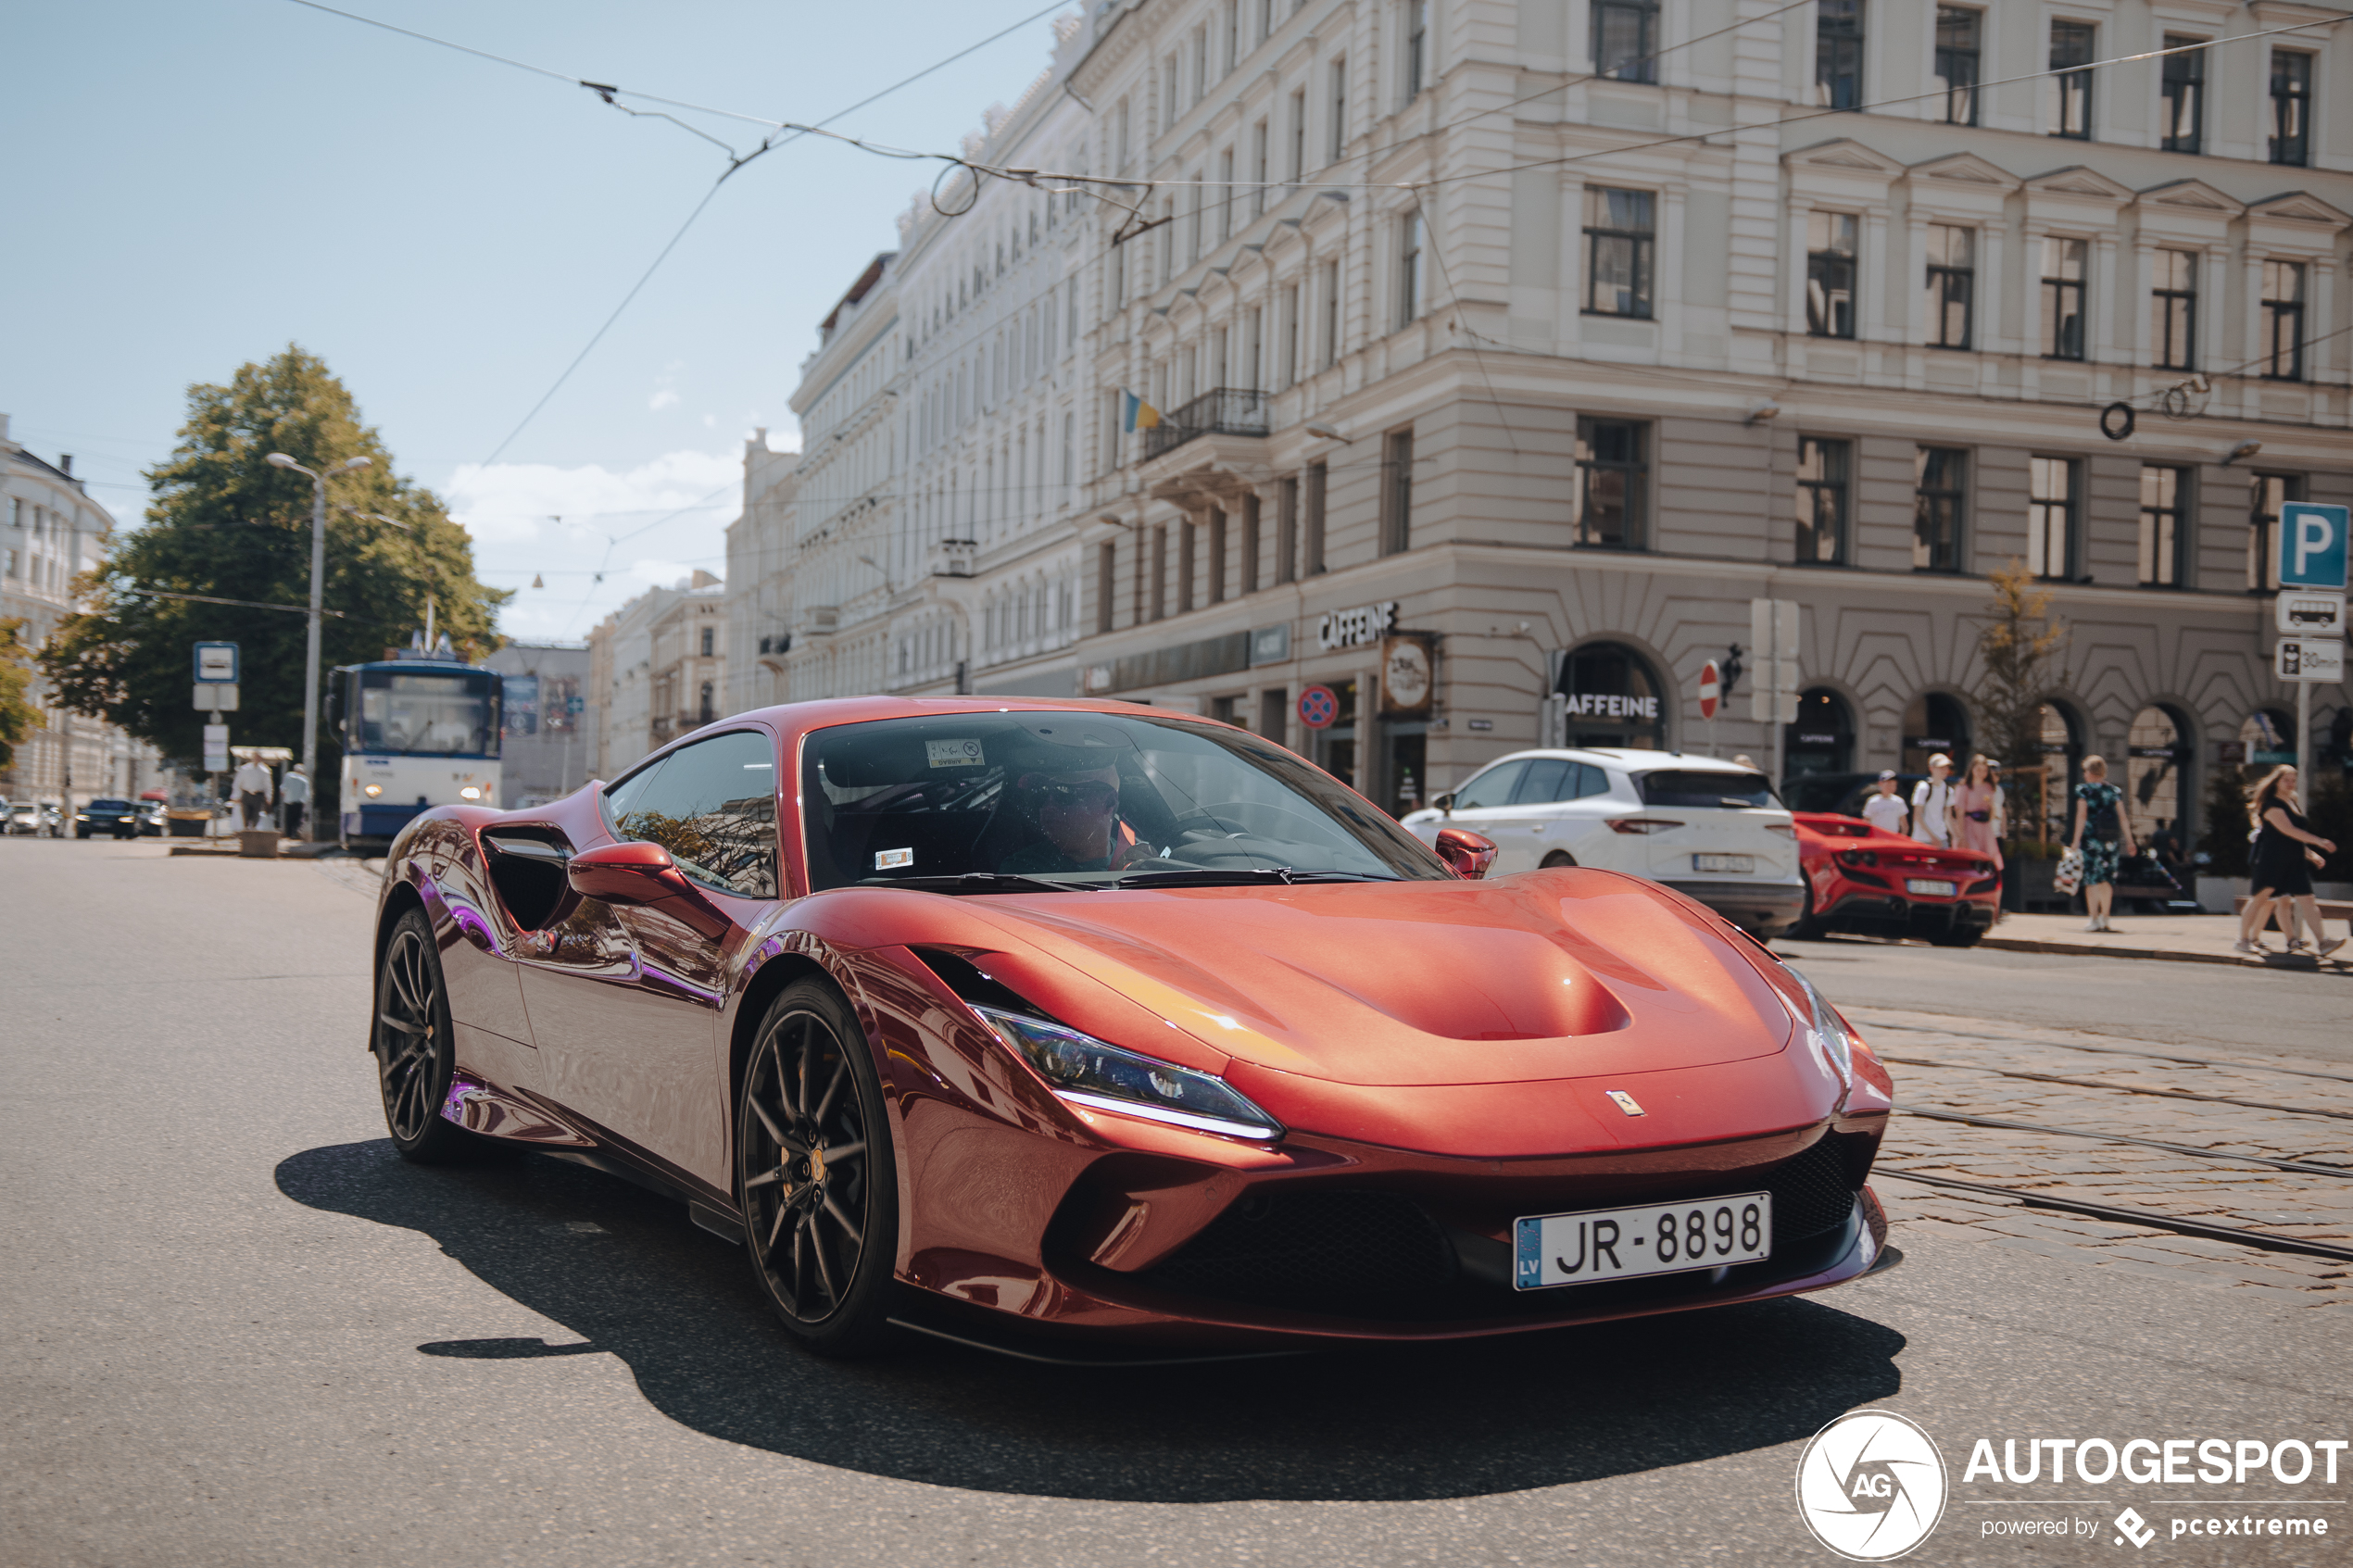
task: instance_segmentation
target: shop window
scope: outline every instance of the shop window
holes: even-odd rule
[[[1931,757],[1941,752],[1954,759],[1957,776],[1970,748],[1970,727],[1966,707],[1960,699],[1944,692],[1928,691],[1916,696],[1905,709],[1899,771],[1927,774]]]
[[[2126,804],[2136,842],[2171,847],[2166,859],[2177,863],[2185,858],[2194,824],[2183,820],[2183,805],[2198,799],[2189,786],[2188,772],[2194,754],[2187,718],[2166,705],[2151,705],[2135,715],[2128,732],[2125,776]]]
[[[1664,749],[1667,736],[1662,684],[1642,655],[1617,643],[1597,643],[1571,651],[1563,661],[1556,691],[1566,701],[1566,744],[1572,747],[1601,746]]]
[[[1792,779],[1812,775],[1843,773],[1853,771],[1854,728],[1851,713],[1843,698],[1831,688],[1814,687],[1800,693],[1796,720],[1786,727],[1784,749],[1785,776]]]

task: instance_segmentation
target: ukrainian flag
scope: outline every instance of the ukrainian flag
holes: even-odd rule
[[[1163,423],[1163,418],[1159,411],[1138,395],[1122,388],[1124,409],[1124,430],[1130,434],[1139,430],[1155,428]]]

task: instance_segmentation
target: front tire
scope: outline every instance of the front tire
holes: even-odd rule
[[[1802,879],[1804,885],[1804,900],[1800,916],[1782,935],[1790,940],[1818,940],[1825,935],[1823,928],[1817,918],[1813,889],[1810,879]]]
[[[397,921],[378,966],[376,1019],[371,1035],[386,1122],[395,1148],[405,1160],[426,1164],[449,1163],[471,1156],[475,1147],[470,1135],[441,1116],[454,1070],[454,1037],[437,947],[429,920],[422,910],[411,909]]]
[[[864,1032],[840,993],[823,980],[798,981],[776,997],[762,1019],[738,1094],[736,1189],[755,1277],[786,1329],[815,1351],[841,1358],[871,1352],[886,1339],[899,1225],[893,1142],[885,1099]]]
[[[1539,869],[1567,869],[1574,868],[1579,864],[1574,857],[1567,852],[1556,850],[1545,856]]]

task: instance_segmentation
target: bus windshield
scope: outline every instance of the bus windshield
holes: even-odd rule
[[[379,754],[492,757],[498,755],[499,714],[494,677],[477,672],[424,673],[370,670],[362,671],[357,750]]]

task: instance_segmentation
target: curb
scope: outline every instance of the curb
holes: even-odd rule
[[[2065,956],[2094,956],[2120,959],[2221,965],[2243,969],[2270,970],[2290,967],[2260,960],[2251,960],[2238,954],[2214,954],[2170,949],[2066,943],[2027,938],[1986,935],[1974,944],[1975,947]],[[2295,972],[2353,974],[2353,967],[2342,961],[2313,961],[2309,968],[2300,964],[2292,967]]]

